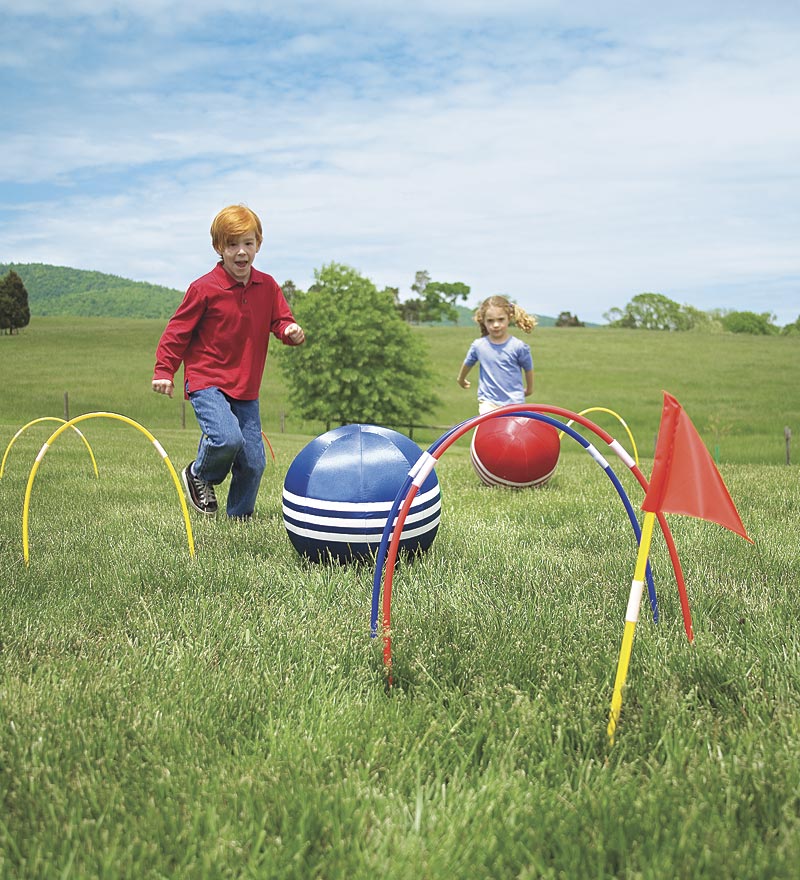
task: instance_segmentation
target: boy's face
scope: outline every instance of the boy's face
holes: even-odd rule
[[[257,241],[255,230],[251,230],[239,236],[234,236],[227,240],[220,254],[225,269],[234,279],[246,284],[249,280],[253,260],[260,247]]]

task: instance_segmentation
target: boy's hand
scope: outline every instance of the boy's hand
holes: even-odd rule
[[[305,334],[301,327],[297,323],[293,323],[288,325],[285,331],[285,337],[290,340],[293,345],[297,345],[302,344],[305,340]]]
[[[168,379],[152,379],[152,385],[153,391],[157,393],[164,394],[170,397],[173,397],[174,387],[173,381]]]

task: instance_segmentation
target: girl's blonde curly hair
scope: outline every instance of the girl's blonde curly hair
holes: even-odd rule
[[[537,321],[535,317],[527,313],[519,306],[510,302],[505,296],[493,295],[484,300],[474,313],[473,319],[480,327],[482,336],[488,336],[488,331],[485,325],[485,312],[492,307],[499,308],[505,311],[509,319],[509,323],[517,326],[528,334],[535,328]]]

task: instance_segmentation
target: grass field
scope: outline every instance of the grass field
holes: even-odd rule
[[[712,450],[719,446],[719,461],[782,464],[785,460],[784,426],[800,433],[800,391],[797,383],[800,337],[759,337],[730,334],[699,336],[694,334],[596,329],[537,328],[529,337],[535,360],[535,402],[553,404],[575,411],[600,406],[611,409],[625,419],[645,455],[651,455],[661,413],[662,389],[670,392],[681,402]],[[64,392],[69,393],[70,415],[106,409],[123,413],[153,430],[182,425],[182,400],[159,397],[150,390],[155,348],[165,322],[155,320],[34,318],[31,326],[18,337],[0,337],[0,368],[6,380],[0,396],[0,427],[13,431],[29,420],[45,415],[64,417]],[[448,428],[476,413],[475,389],[463,390],[454,380],[475,331],[467,327],[416,328],[428,344],[436,389],[443,402],[434,413],[420,414],[417,423]],[[303,422],[294,416],[276,361],[292,353],[273,339],[262,392],[262,421],[270,438],[280,432],[282,421],[287,433],[314,437],[325,429],[321,423]],[[614,418],[600,413],[593,418],[622,441],[624,433]],[[436,439],[442,431],[417,430],[413,438],[425,445]],[[195,429],[190,407],[184,418],[189,429]]]
[[[21,519],[28,472],[52,425],[34,425],[12,448],[0,486],[0,877],[505,878],[791,878],[800,863],[800,557],[796,533],[800,510],[797,464],[784,466],[783,425],[797,426],[796,341],[657,336],[649,343],[632,332],[537,330],[531,338],[537,362],[537,400],[576,409],[601,404],[622,413],[643,448],[657,429],[663,387],[677,396],[704,435],[709,417],[721,422],[721,470],[755,545],[707,522],[669,517],[689,588],[696,640],[688,645],[664,541],[655,540],[652,559],[662,615],[657,626],[642,608],[615,747],[609,748],[605,728],[635,552],[632,530],[612,486],[587,455],[566,445],[555,477],[540,491],[509,492],[480,486],[462,440],[447,452],[437,468],[443,495],[442,525],[430,551],[396,572],[393,607],[394,688],[386,691],[379,644],[368,638],[372,567],[312,565],[295,555],[283,526],[279,497],[286,468],[318,427],[266,420],[277,458],[269,462],[253,524],[191,519],[197,557],[190,558],[179,500],[166,467],[144,436],[121,423],[98,419],[80,424],[99,463],[99,479],[80,440],[67,431],[42,460],[30,500],[30,566],[22,562]],[[63,414],[63,392],[69,389],[72,413],[101,410],[122,412],[153,430],[177,468],[194,456],[196,430],[180,427],[180,405],[148,391],[158,322],[38,321],[21,338],[0,337],[0,448],[26,420]],[[446,400],[429,423],[448,425],[474,414],[474,398],[451,381],[471,333],[429,331]],[[619,476],[637,508],[642,492],[624,469]],[[264,400],[287,406],[268,382]],[[602,424],[623,442],[625,436],[613,422]]]

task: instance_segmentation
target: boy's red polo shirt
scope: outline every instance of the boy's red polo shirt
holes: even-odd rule
[[[284,337],[285,329],[295,320],[279,286],[272,276],[252,268],[249,281],[245,286],[234,280],[219,262],[213,270],[190,285],[180,305],[168,323],[157,348],[154,379],[173,379],[183,360],[185,384],[190,392],[215,386],[234,399],[253,400],[258,398],[271,333],[288,345],[292,343]]]

